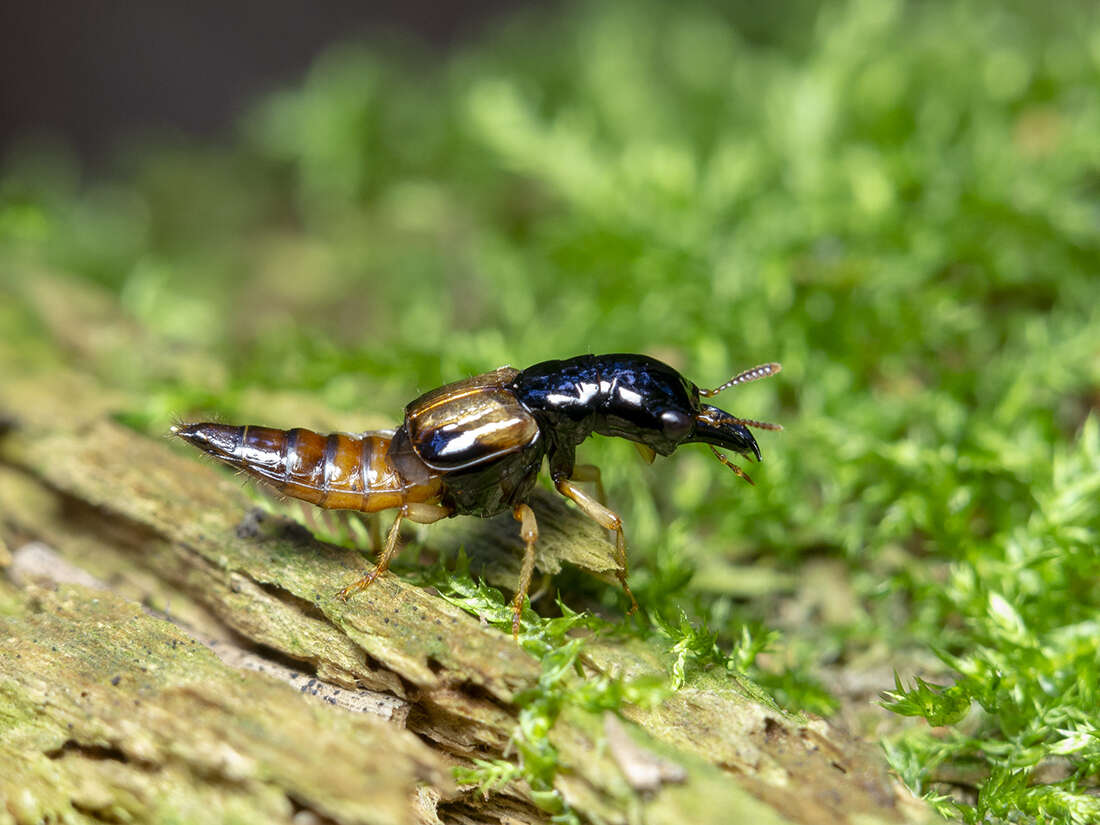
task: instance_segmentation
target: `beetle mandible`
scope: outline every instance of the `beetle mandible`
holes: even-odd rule
[[[575,464],[575,448],[592,433],[631,439],[646,459],[670,454],[682,443],[706,443],[721,462],[751,484],[750,476],[716,448],[724,448],[759,461],[762,456],[750,427],[779,431],[779,425],[738,417],[701,401],[728,388],[778,373],[779,363],[767,363],[742,372],[715,389],[702,390],[669,365],[645,355],[613,354],[546,361],[520,371],[508,366],[432,390],[407,405],[403,423],[394,431],[323,435],[309,430],[199,423],[177,425],[172,432],[207,453],[271,485],[287,495],[326,508],[374,512],[397,509],[375,568],[337,593],[344,600],[368,586],[387,569],[398,547],[399,526],[404,519],[426,524],[459,514],[489,517],[510,509],[518,522],[525,549],[518,588],[512,603],[514,636],[518,634],[522,607],[533,575],[538,527],[528,501],[545,457],[555,488],[604,528],[615,532],[617,575],[635,610],[637,605],[627,583],[627,559],[622,520],[604,503],[598,467]],[[577,486],[577,482],[594,481],[600,494],[594,498]]]

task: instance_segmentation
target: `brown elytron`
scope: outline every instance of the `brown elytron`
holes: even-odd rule
[[[518,634],[522,609],[534,568],[538,526],[527,502],[545,457],[556,489],[600,525],[614,533],[619,578],[634,610],[637,606],[627,584],[626,546],[621,518],[605,505],[598,468],[574,463],[575,447],[592,433],[632,439],[644,456],[668,455],[681,444],[694,442],[727,448],[756,461],[761,454],[748,426],[778,430],[777,426],[738,417],[699,401],[728,387],[776,374],[781,367],[774,362],[743,372],[715,390],[701,390],[668,365],[646,356],[621,354],[543,362],[520,372],[508,366],[430,391],[406,406],[403,424],[393,431],[324,435],[308,430],[198,423],[173,427],[174,433],[209,454],[269,484],[286,495],[326,508],[366,512],[397,511],[374,569],[339,592],[345,600],[386,571],[396,551],[400,525],[405,518],[422,524],[461,514],[489,517],[508,510],[519,523],[525,550],[519,585],[513,603],[513,634]],[[594,481],[599,492],[595,499],[576,486],[575,482]],[[719,459],[747,481],[749,476],[717,450]]]

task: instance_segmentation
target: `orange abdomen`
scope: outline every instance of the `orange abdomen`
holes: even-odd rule
[[[371,512],[400,507],[408,503],[437,503],[443,491],[440,476],[430,471],[412,483],[399,473],[388,457],[393,434],[377,432],[359,435],[337,434],[326,435],[300,428],[285,430],[263,427],[197,423],[174,428],[175,434],[209,454],[262,480],[289,496],[304,500],[326,509],[347,509]]]

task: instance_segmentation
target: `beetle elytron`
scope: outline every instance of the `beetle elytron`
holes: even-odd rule
[[[732,386],[777,374],[781,365],[771,362],[743,372],[713,390],[701,390],[669,365],[644,355],[616,354],[546,361],[522,370],[506,367],[432,390],[407,405],[403,424],[394,431],[322,435],[309,430],[198,423],[174,427],[172,432],[209,454],[268,483],[289,496],[326,508],[372,512],[398,510],[374,569],[338,592],[344,600],[371,584],[388,567],[396,551],[402,519],[426,524],[458,514],[489,517],[510,509],[520,528],[525,551],[518,588],[513,601],[513,634],[518,634],[522,607],[533,575],[538,530],[534,513],[527,504],[545,456],[555,488],[604,528],[615,532],[618,577],[635,610],[636,604],[627,584],[627,559],[621,518],[604,504],[599,469],[575,463],[575,448],[592,433],[629,439],[650,462],[655,454],[670,455],[681,443],[707,443],[721,462],[751,484],[749,477],[715,447],[760,460],[760,451],[749,427],[778,430],[779,426],[732,415],[700,401]],[[601,495],[594,499],[574,482],[595,481]]]

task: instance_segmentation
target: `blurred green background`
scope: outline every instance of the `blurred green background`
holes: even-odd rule
[[[493,368],[585,353],[644,352],[667,360],[704,387],[764,360],[784,363],[779,377],[722,395],[720,405],[738,415],[782,422],[785,432],[759,434],[765,459],[748,488],[698,447],[645,467],[627,442],[593,439],[580,457],[602,466],[610,500],[626,520],[634,587],[656,633],[672,634],[702,667],[748,668],[783,704],[841,716],[883,744],[902,778],[949,814],[973,821],[1095,821],[1100,722],[1095,704],[1100,657],[1100,447],[1094,410],[1100,401],[1100,22],[1094,3],[852,1],[815,4],[590,3],[516,16],[446,57],[411,43],[334,45],[296,85],[254,102],[229,138],[212,142],[141,138],[119,150],[109,172],[87,176],[64,148],[31,142],[5,159],[0,197],[0,329],[26,360],[74,365],[138,399],[118,414],[136,429],[159,436],[176,416],[349,430],[397,423],[403,404],[430,387]],[[891,688],[893,718],[869,704]]]

